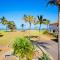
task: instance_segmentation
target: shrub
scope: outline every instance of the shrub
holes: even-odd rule
[[[48,30],[44,30],[43,33],[44,34],[48,34],[50,32]]]
[[[31,41],[24,37],[20,38],[17,38],[13,45],[14,50],[14,54],[20,57],[21,58],[25,57],[30,60],[32,59],[33,53],[34,48],[31,42],[29,42]]]

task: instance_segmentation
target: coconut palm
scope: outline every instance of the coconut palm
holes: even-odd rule
[[[33,23],[33,21],[34,17],[32,16],[30,16],[24,15],[24,18],[25,22],[29,22],[30,28],[31,30],[31,23]]]
[[[7,20],[4,16],[1,18],[1,23],[5,25],[6,25],[8,21]]]
[[[55,5],[60,6],[60,0],[49,0],[48,4],[46,5],[50,4],[51,5]]]
[[[22,29],[22,31],[25,25],[23,24],[21,24]]]
[[[57,5],[58,9],[58,21],[60,26],[60,0],[51,0],[47,3],[51,5],[51,3],[52,1],[52,4]],[[58,51],[59,49],[59,43],[58,45]],[[60,37],[60,33],[59,31],[59,35]],[[59,56],[58,59],[59,60],[60,60]],[[60,56],[60,54],[57,55]],[[59,28],[60,28],[60,27],[59,26]],[[60,40],[59,41],[60,43]]]
[[[8,21],[7,27],[12,31],[14,31],[16,28],[14,21]]]
[[[47,31],[48,29],[48,25],[50,24],[50,20],[45,19],[45,21],[42,21],[44,22],[42,23],[47,25]]]
[[[50,21],[48,19],[46,23],[47,25],[47,31],[48,29],[48,25],[49,27]]]
[[[51,0],[47,3],[51,5],[53,5],[51,4],[58,6],[58,22],[60,22],[60,0]]]
[[[6,25],[6,31],[7,29],[7,25],[8,21],[7,20],[4,16],[0,19],[2,24],[5,25]]]
[[[44,24],[42,23],[46,20],[42,18],[44,17],[41,15],[39,16],[37,16],[37,17],[39,21],[37,21],[37,24],[40,24],[39,31],[41,30],[41,24]]]

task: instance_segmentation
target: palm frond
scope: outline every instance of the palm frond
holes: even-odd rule
[[[48,7],[49,3],[51,5],[56,5],[56,1],[52,0],[48,2],[47,5]]]

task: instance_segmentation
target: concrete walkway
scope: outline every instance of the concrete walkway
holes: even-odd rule
[[[50,44],[50,48],[48,49],[46,49],[48,53],[52,55],[54,59],[54,60],[58,60],[58,43],[57,43],[53,41],[50,41],[46,43]]]
[[[40,46],[44,47],[44,49],[55,59],[53,60],[58,60],[58,43],[57,43],[54,41],[51,40],[46,42],[38,41],[40,42],[34,41],[32,41],[33,43],[34,44],[40,47]]]

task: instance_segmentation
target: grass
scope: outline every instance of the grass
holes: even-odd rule
[[[0,37],[0,45],[5,45],[9,44],[14,41],[16,37],[29,36],[29,34],[32,36],[41,36],[39,37],[44,38],[40,40],[45,40],[47,36],[46,33],[44,36],[43,31],[42,29],[40,32],[40,34],[38,30],[32,30],[23,32],[19,31],[13,32],[6,32],[1,30],[0,33],[4,36]],[[52,37],[48,36],[49,38],[53,38],[53,35]],[[48,37],[47,40],[49,40]]]

